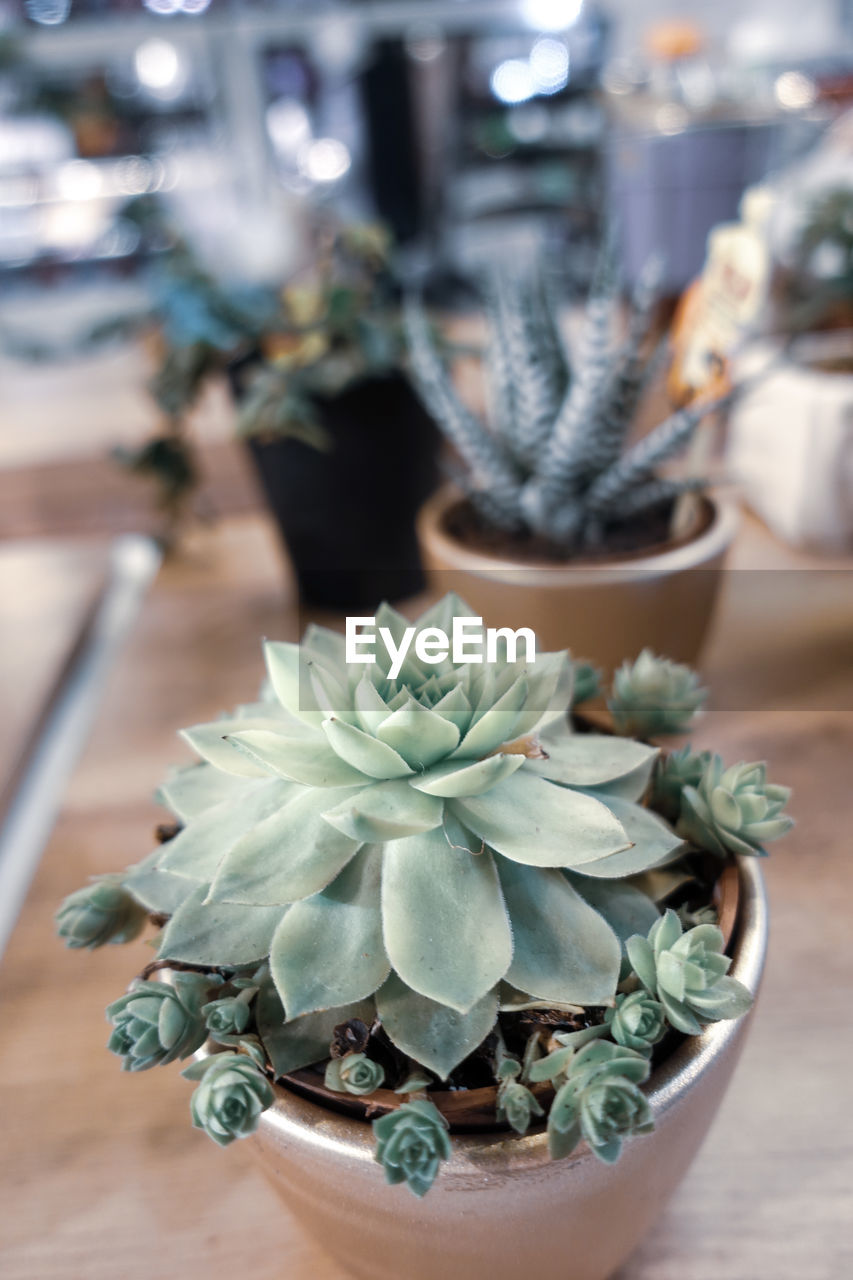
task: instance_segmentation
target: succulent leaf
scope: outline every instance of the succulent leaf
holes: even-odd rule
[[[502,860],[500,864],[501,883],[512,926],[514,944],[513,959],[505,977],[512,985],[540,999],[583,1005],[603,1004],[612,999],[618,980],[620,964],[620,944],[609,925],[575,890],[561,873]]]
[[[370,1026],[375,1016],[375,1005],[372,999],[341,1007],[303,1015],[286,1021],[284,1008],[271,978],[261,984],[254,1009],[257,1028],[276,1075],[281,1076],[326,1059],[335,1028],[351,1019],[359,1019]]]
[[[345,762],[329,744],[320,739],[291,738],[264,729],[233,732],[227,739],[241,754],[252,761],[268,775],[277,775],[292,782],[310,786],[335,788],[359,785],[364,781],[363,772]]]
[[[191,892],[168,922],[162,936],[158,952],[159,958],[189,964],[239,967],[257,962],[269,955],[270,944],[275,930],[287,908],[279,906],[246,906],[207,901],[208,885],[202,885]]]
[[[424,834],[393,841],[385,849],[382,891],[385,944],[395,972],[415,992],[465,1013],[505,975],[512,956],[512,936],[493,859],[488,851],[473,856],[450,846],[441,828]]]
[[[262,905],[286,905],[320,892],[344,869],[362,842],[328,823],[326,812],[330,802],[344,804],[360,791],[351,789],[296,788],[281,808],[246,832],[228,851],[220,863],[210,890],[209,901]],[[283,848],[290,852],[289,858],[282,858]]]
[[[571,786],[586,788],[596,787],[606,791],[628,777],[639,791],[637,798],[643,793],[658,755],[658,749],[636,741],[611,735],[579,734],[552,731],[541,736],[540,741],[547,758],[531,761],[531,770],[552,781]]]
[[[380,846],[365,846],[326,889],[290,907],[278,926],[268,951],[272,976],[289,1018],[355,1002],[372,995],[389,974],[389,963],[383,943],[380,892],[382,876],[382,851]]]
[[[393,973],[376,995],[377,1012],[382,1024],[393,1043],[403,1052],[417,1058],[420,1063],[443,1079],[482,1043],[493,1027],[497,1011],[497,998],[493,990],[488,992],[464,1013],[429,999],[411,990]]]
[[[451,801],[451,808],[456,817],[499,853],[513,860],[540,867],[568,866],[573,867],[588,866],[629,847],[630,842],[622,825],[602,801],[547,781],[524,770],[505,779],[483,796],[473,796]]]
[[[497,753],[474,763],[452,761],[437,765],[412,780],[411,787],[433,796],[452,798],[482,795],[525,764],[525,756],[518,754],[507,754]]]
[[[339,804],[323,813],[325,822],[351,838],[363,842],[383,842],[429,831],[441,824],[445,807],[440,798],[412,788],[406,780],[391,780],[363,788],[345,797]]]
[[[597,792],[597,796],[619,821],[631,843],[630,848],[576,869],[588,876],[608,878],[620,878],[638,873],[668,861],[683,848],[684,841],[657,814],[646,808],[605,792]]]
[[[239,806],[227,801],[207,810],[163,846],[157,865],[166,870],[198,880],[211,880],[225,854],[248,832],[265,819],[277,812],[293,793],[293,785],[282,780],[258,780],[242,794]]]
[[[544,1111],[533,1093],[517,1079],[508,1078],[503,1080],[499,1086],[497,1096],[497,1117],[510,1125],[517,1134],[525,1134],[534,1119],[544,1116]]]

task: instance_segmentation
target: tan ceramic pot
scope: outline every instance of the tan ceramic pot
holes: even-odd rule
[[[374,1141],[368,1122],[337,1114],[281,1088],[252,1141],[263,1168],[301,1224],[358,1280],[523,1280],[547,1274],[565,1280],[604,1280],[626,1259],[661,1212],[685,1172],[710,1125],[739,1056],[749,1018],[712,1025],[701,1036],[687,1039],[652,1077],[646,1089],[656,1119],[655,1133],[628,1141],[616,1166],[602,1165],[584,1145],[564,1161],[550,1161],[544,1131],[520,1137],[503,1133],[453,1134],[453,1154],[424,1200],[417,1200],[405,1186],[388,1186],[373,1157]],[[740,860],[740,890],[733,950],[733,974],[756,993],[766,950],[767,906],[757,860]]]
[[[491,626],[532,627],[544,651],[569,648],[577,658],[593,658],[609,675],[624,659],[633,658],[645,647],[678,661],[695,664],[709,627],[720,586],[724,561],[738,525],[738,509],[732,501],[704,499],[704,518],[696,535],[631,557],[613,556],[588,561],[522,563],[462,545],[447,529],[447,516],[461,500],[458,491],[443,488],[430,498],[420,512],[417,529],[430,588],[440,595],[453,589]]]

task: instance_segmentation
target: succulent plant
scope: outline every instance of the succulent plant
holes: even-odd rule
[[[412,1192],[419,1198],[423,1197],[432,1185],[441,1162],[449,1158],[451,1150],[446,1121],[434,1104],[426,1100],[417,1099],[406,1103],[375,1121],[373,1127],[377,1138],[376,1159],[382,1166],[388,1183],[395,1184],[405,1181]]]
[[[660,766],[656,747],[571,721],[576,674],[566,653],[516,656],[506,635],[486,634],[465,603],[450,594],[412,624],[384,605],[355,638],[311,626],[301,644],[266,644],[267,678],[257,701],[183,733],[201,762],[172,772],[158,794],[176,817],[175,832],[139,864],[73,894],[56,915],[59,934],[78,947],[134,936],[145,913],[162,925],[154,969],[164,969],[166,981],[140,980],[108,1009],[111,1048],[133,1072],[191,1055],[209,1035],[225,1049],[185,1069],[199,1084],[192,1101],[193,1122],[222,1145],[250,1133],[273,1098],[272,1081],[310,1065],[325,1066],[328,1088],[366,1098],[383,1086],[409,1100],[374,1123],[378,1158],[390,1180],[425,1195],[449,1149],[446,1121],[425,1092],[495,1070],[497,1118],[522,1134],[545,1110],[534,1086],[549,1080],[557,1091],[547,1119],[552,1154],[565,1156],[583,1136],[601,1160],[614,1160],[625,1137],[650,1128],[649,1109],[639,1089],[667,1024],[693,1035],[708,1021],[740,1016],[752,998],[729,974],[719,929],[706,922],[685,930],[673,911],[661,917],[657,904],[696,878],[684,837],[718,853],[749,851],[790,824],[779,812],[788,791],[767,786],[759,765],[724,771],[718,758],[676,752]],[[686,699],[666,699],[670,678],[658,685],[668,715]],[[697,690],[685,669],[675,668],[677,689]],[[659,811],[681,818],[675,831]]]
[[[652,927],[647,938],[637,935],[627,941],[628,956],[637,976],[645,989],[661,1003],[672,1026],[686,1034],[699,1034],[704,1023],[739,1017],[751,1007],[752,995],[741,983],[727,975],[732,961],[723,953],[724,941],[722,933],[714,924],[700,924],[684,932],[675,911],[669,910]]]
[[[647,513],[666,508],[680,493],[703,486],[697,479],[660,479],[655,468],[684,449],[703,417],[720,405],[708,403],[679,411],[636,444],[623,451],[636,408],[657,360],[648,351],[655,286],[648,272],[638,288],[625,338],[615,337],[619,301],[610,251],[606,251],[587,305],[585,327],[575,361],[568,356],[543,271],[500,268],[486,281],[485,290],[490,335],[484,363],[488,381],[488,422],[481,421],[462,403],[434,344],[426,316],[417,301],[409,301],[406,314],[411,363],[422,398],[465,465],[459,480],[484,523],[512,535],[531,533],[548,539],[567,554],[602,546],[610,530]]]
[[[655,808],[673,823],[677,822],[681,812],[682,794],[686,786],[698,787],[711,759],[711,752],[707,750],[694,753],[688,743],[684,747],[660,756],[657,762],[653,776],[652,801]]]
[[[351,1053],[339,1058],[332,1058],[327,1067],[325,1075],[325,1084],[328,1089],[339,1092],[345,1092],[358,1096],[369,1095],[381,1087],[384,1081],[384,1070],[381,1065],[363,1053]]]
[[[122,885],[120,876],[106,876],[70,894],[64,901],[55,916],[58,934],[70,949],[94,949],[109,943],[124,943],[132,940],[140,933],[147,919],[147,912]]]
[[[251,1010],[248,1002],[238,997],[227,997],[204,1004],[201,1011],[205,1019],[206,1027],[214,1036],[227,1035],[242,1035],[249,1026],[251,1019]]]
[[[497,1118],[507,1123],[519,1134],[525,1134],[533,1120],[544,1116],[544,1110],[531,1090],[524,1085],[519,1078],[521,1071],[520,1064],[507,1059],[502,1065],[499,1075],[496,1110]]]
[[[645,789],[657,751],[642,744],[606,735],[572,733],[565,716],[571,695],[571,667],[565,654],[540,654],[532,664],[499,660],[489,664],[422,661],[410,645],[398,675],[378,641],[374,663],[345,665],[343,637],[313,628],[302,645],[267,643],[266,660],[273,700],[238,709],[233,716],[183,732],[206,763],[174,776],[161,793],[186,826],[126,881],[128,887],[171,916],[158,949],[162,961],[243,966],[267,957],[288,1022],[371,998],[390,1040],[418,1063],[444,1077],[490,1033],[506,983],[538,1000],[597,1005],[612,1000],[620,974],[620,934],[607,920],[622,890],[614,881],[655,864],[681,846],[670,827],[636,802]],[[405,639],[437,627],[449,635],[454,617],[471,618],[470,608],[449,596],[412,627],[386,606],[375,617],[396,651]]]
[[[274,1097],[272,1086],[254,1063],[245,1055],[228,1051],[212,1055],[186,1069],[182,1074],[188,1079],[201,1079],[191,1098],[190,1109],[194,1127],[202,1129],[220,1146],[226,1146],[236,1139],[247,1137],[256,1130],[260,1114],[273,1103]]]
[[[657,656],[645,648],[633,663],[626,661],[614,673],[612,694],[608,703],[617,731],[645,738],[683,732],[707,700],[707,690],[701,686],[698,676],[690,667]]]
[[[667,1027],[666,1015],[663,1006],[643,989],[628,993],[617,994],[615,1006],[605,1011],[605,1022],[609,1029],[614,1041],[618,1044],[649,1056],[653,1047],[665,1034]]]
[[[614,1163],[620,1155],[623,1140],[631,1135],[651,1132],[654,1125],[648,1102],[638,1086],[649,1077],[649,1064],[643,1055],[607,1041],[598,1040],[581,1048],[569,1062],[565,1080],[558,1090],[549,1112],[548,1125],[549,1149],[553,1159],[563,1158],[571,1153],[582,1138],[586,1139],[594,1155],[604,1163]]]
[[[205,1039],[207,1031],[201,1008],[212,983],[209,977],[191,973],[175,972],[171,978],[171,984],[146,981],[136,982],[130,991],[108,1006],[106,1013],[114,1028],[108,1043],[109,1049],[123,1059],[123,1070],[139,1071],[187,1057],[198,1049]]]
[[[697,785],[683,787],[679,829],[685,837],[702,847],[721,854],[728,852],[750,855],[762,855],[764,843],[780,838],[793,826],[793,820],[782,811],[790,796],[790,788],[767,782],[765,763],[742,763],[726,768],[719,756],[714,755],[708,762]]]

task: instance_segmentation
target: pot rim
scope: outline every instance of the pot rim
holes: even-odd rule
[[[420,509],[417,520],[418,532],[423,545],[432,546],[440,557],[448,562],[448,571],[460,570],[499,581],[504,580],[520,587],[563,589],[572,586],[612,585],[614,581],[664,576],[699,568],[721,556],[731,544],[740,522],[740,505],[732,496],[702,494],[712,513],[710,524],[698,535],[682,543],[661,550],[629,557],[614,556],[606,562],[579,559],[563,562],[515,560],[466,547],[444,530],[443,519],[450,507],[466,496],[457,487],[448,485],[437,490]]]
[[[357,1163],[374,1163],[374,1140],[371,1123],[324,1107],[276,1083],[274,1105],[260,1115],[260,1128],[272,1131],[278,1139],[291,1144],[302,1143],[336,1152]],[[721,1056],[726,1054],[740,1037],[747,1014],[740,1018],[711,1024],[697,1037],[689,1037],[656,1069],[644,1090],[656,1121],[683,1101],[690,1090]],[[740,890],[740,905],[736,926],[731,973],[757,996],[766,954],[768,927],[768,903],[763,877],[757,858],[737,857]],[[487,1176],[491,1157],[502,1163],[509,1143],[514,1151],[523,1155],[526,1168],[551,1163],[545,1128],[523,1136],[503,1132],[455,1133],[452,1140],[456,1154],[476,1151],[478,1168]],[[566,1159],[570,1162],[595,1159],[585,1141]]]

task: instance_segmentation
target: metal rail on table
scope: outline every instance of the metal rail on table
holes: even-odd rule
[[[12,786],[0,802],[0,959],[4,951],[45,846],[54,826],[68,781],[88,739],[108,675],[137,616],[145,594],[158,571],[162,556],[154,540],[140,535],[126,535],[116,539],[111,549],[107,578],[83,624],[16,771]]]

